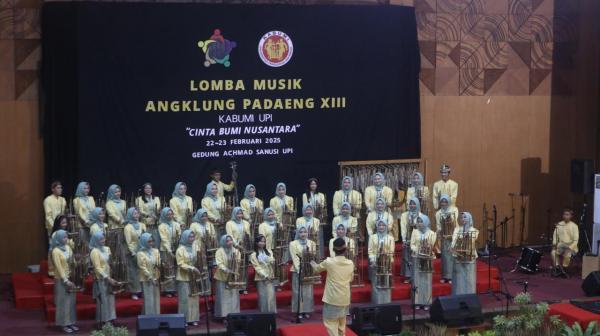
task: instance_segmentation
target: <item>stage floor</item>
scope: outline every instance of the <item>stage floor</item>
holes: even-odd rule
[[[523,290],[523,282],[528,281],[528,291],[533,295],[534,301],[558,302],[585,297],[581,288],[582,278],[574,274],[570,279],[554,278],[550,277],[549,273],[541,271],[535,274],[510,273],[521,251],[513,250],[499,256],[497,260],[493,260],[493,265],[498,267],[505,278],[504,282],[509,293],[513,296]],[[0,335],[62,335],[60,331],[47,322],[45,313],[43,309],[29,310],[19,310],[15,308],[11,279],[10,275],[2,275],[0,279],[1,294],[0,299]],[[503,312],[506,305],[506,298],[501,296],[497,298],[487,294],[478,294],[485,312]],[[412,311],[409,299],[394,301],[401,304],[405,328],[411,327]],[[277,326],[289,325],[294,317],[288,307],[279,307]],[[135,335],[135,317],[118,318],[117,324],[127,326],[131,335]],[[78,334],[88,334],[94,326],[94,321],[84,320],[79,323],[81,330]],[[188,334],[192,335],[205,333],[207,328],[203,317],[200,326],[188,329]],[[211,332],[224,332],[224,324],[210,321]],[[320,322],[322,306],[317,304],[315,313],[311,317],[310,322]],[[418,323],[429,319],[428,312],[416,310],[416,318]],[[540,265],[542,269],[547,269],[550,264],[550,259],[547,253]],[[366,303],[354,303],[353,306],[359,306],[370,305]],[[253,312],[256,310],[243,310],[243,312]],[[514,309],[513,305],[509,304],[509,309]]]

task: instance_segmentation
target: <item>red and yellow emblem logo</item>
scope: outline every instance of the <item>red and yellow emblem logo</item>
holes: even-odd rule
[[[279,67],[284,65],[289,62],[293,54],[293,44],[291,38],[286,34],[280,31],[270,31],[262,36],[258,45],[258,52],[261,59],[264,63],[272,67]]]

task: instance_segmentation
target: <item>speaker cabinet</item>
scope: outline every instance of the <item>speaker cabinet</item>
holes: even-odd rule
[[[590,194],[594,193],[594,164],[593,160],[581,159],[575,159],[571,161],[571,192],[575,193]]]
[[[227,336],[276,336],[276,317],[274,313],[232,313],[227,316]]]
[[[183,314],[163,314],[161,315],[138,315],[136,328],[138,336],[186,336],[186,326],[185,319]]]
[[[589,273],[582,283],[582,288],[586,295],[587,296],[600,296],[600,271],[596,271]]]
[[[455,327],[473,325],[481,323],[483,321],[483,317],[481,305],[479,298],[476,294],[466,294],[464,295],[459,295],[439,297],[434,300],[430,310],[430,317],[432,322],[445,324],[451,327]]]
[[[351,329],[359,335],[380,334],[384,335],[395,334],[399,334],[402,329],[402,321],[401,306],[398,304],[384,304],[379,305],[360,307],[354,307],[352,310],[352,322]]]

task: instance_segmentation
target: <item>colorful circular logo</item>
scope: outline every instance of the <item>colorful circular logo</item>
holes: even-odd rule
[[[258,45],[258,52],[262,61],[269,66],[274,67],[280,67],[289,62],[293,54],[293,44],[291,38],[283,32],[279,31],[270,31],[262,36]]]

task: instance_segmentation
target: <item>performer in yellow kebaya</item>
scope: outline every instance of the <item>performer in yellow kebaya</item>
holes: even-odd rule
[[[193,201],[191,197],[187,195],[187,185],[183,182],[177,182],[173,191],[172,196],[169,202],[169,206],[173,212],[175,221],[181,225],[186,226],[192,223],[188,223],[188,217],[192,218],[191,217],[193,210]]]
[[[316,178],[310,178],[307,182],[307,191],[302,195],[303,205],[310,204],[312,205],[314,209],[325,206],[325,195],[318,191],[318,182]]]
[[[89,216],[91,225],[90,230],[90,234],[92,235],[97,232],[102,232],[106,237],[108,226],[105,222],[106,216],[105,209],[97,207],[90,212]]]
[[[391,302],[391,288],[393,276],[389,276],[390,280],[389,286],[380,286],[377,280],[377,271],[379,258],[387,256],[389,259],[389,264],[391,269],[394,263],[395,242],[393,236],[388,233],[387,228],[388,227],[386,221],[380,220],[377,224],[377,233],[369,237],[368,247],[369,267],[369,276],[372,286],[371,293],[372,291],[371,302],[374,304],[383,304]],[[391,272],[392,272],[392,269],[386,270]]]
[[[109,188],[107,192],[106,211],[108,218],[109,229],[124,228],[125,223],[126,219],[126,202],[120,198],[121,196],[121,189],[118,185],[113,184]]]
[[[209,220],[214,226],[217,232],[218,236],[222,235],[225,231],[225,219],[223,215],[225,208],[225,201],[224,197],[218,195],[218,189],[217,184],[213,182],[209,182],[206,187],[205,193],[203,198],[201,202],[201,207],[207,211]]]
[[[375,173],[373,177],[373,185],[369,186],[365,189],[365,201],[367,208],[367,212],[375,211],[376,205],[375,203],[378,198],[383,198],[386,202],[386,206],[390,207],[392,202],[393,196],[393,192],[391,188],[385,186],[385,176],[381,173]]]
[[[218,242],[217,238],[217,234],[213,225],[208,220],[208,216],[207,211],[201,208],[197,210],[197,211],[192,220],[192,224],[189,228],[194,232],[197,242],[198,240],[198,248],[204,248],[208,245],[209,248],[217,248]],[[213,241],[209,245],[209,240]]]
[[[324,258],[324,247],[322,242],[321,244],[321,237],[320,223],[319,219],[314,217],[314,207],[310,204],[306,204],[303,208],[303,216],[296,219],[296,231],[301,227],[306,227],[308,234],[308,239],[316,243],[319,257]]]
[[[277,222],[277,219],[275,213],[272,208],[266,208],[263,214],[264,221],[260,224],[259,229],[259,234],[264,236],[266,241],[266,248],[269,250],[273,250],[277,246],[276,241],[277,230],[283,230],[283,225]]]
[[[63,187],[60,181],[54,181],[51,185],[52,194],[46,197],[43,202],[43,206],[45,215],[45,227],[48,233],[48,238],[50,242],[54,222],[55,218],[60,215],[66,214],[66,201],[64,197],[62,197]]]
[[[341,207],[340,214],[333,218],[332,225],[332,232],[334,232],[339,224],[341,224],[344,226],[348,236],[353,238],[353,240],[358,239],[358,223],[356,218],[351,215],[352,207],[350,203],[344,202]],[[334,256],[332,253],[330,256]]]
[[[48,266],[48,277],[54,277],[54,267],[52,255],[52,251],[54,246],[52,244],[52,240],[54,236],[57,231],[62,230],[67,231],[68,221],[66,215],[58,215],[54,221],[54,222],[51,234],[50,245],[48,252],[48,260],[47,258]],[[74,241],[69,238],[67,244],[72,250],[74,247]]]
[[[178,302],[178,314],[183,314],[187,323],[194,326],[198,325],[199,317],[199,301],[197,296],[191,296],[191,289],[190,284],[192,273],[200,275],[202,271],[195,267],[197,256],[197,245],[194,243],[196,239],[193,232],[190,229],[183,231],[176,253],[177,266],[177,273],[176,278],[177,282]]]
[[[355,252],[356,254],[356,245],[357,247],[355,240],[348,237],[347,234],[346,226],[343,225],[345,224],[338,224],[335,231],[336,236],[330,239],[329,244],[329,253],[330,257],[334,257],[336,254],[335,255],[334,243],[336,239],[340,238],[344,240],[346,245],[346,251],[350,250]]]
[[[215,294],[214,317],[221,320],[231,313],[240,313],[240,298],[238,289],[229,287],[228,284],[229,275],[237,271],[229,268],[234,258],[237,264],[241,263],[241,252],[234,247],[234,240],[232,236],[228,235],[223,235],[220,240],[221,247],[217,250],[215,258],[217,269],[214,275],[215,283]]]
[[[476,242],[478,237],[479,231],[473,227],[473,222],[472,215],[468,212],[464,212],[460,214],[459,224],[455,229],[452,238],[452,243],[451,247],[453,252],[453,261],[454,259],[453,270],[452,295],[469,294],[476,294],[476,261],[477,257]],[[460,243],[459,240],[465,242],[470,240],[469,244]]]
[[[432,276],[433,270],[432,259],[436,258],[433,248],[436,241],[436,234],[429,228],[430,224],[430,220],[427,216],[422,214],[416,219],[417,227],[413,230],[410,245],[412,251],[414,272],[413,284],[417,289],[415,295],[415,302],[417,309],[423,308],[427,311],[432,302]]]
[[[296,231],[296,239],[289,244],[289,252],[293,262],[292,269],[292,294],[291,311],[294,313],[300,313],[301,318],[310,318],[309,314],[314,311],[314,305],[313,284],[301,281],[299,273],[300,271],[300,261],[305,251],[309,251],[311,253],[316,253],[316,245],[314,241],[308,239],[308,232],[306,226],[301,226]],[[300,306],[298,303],[298,296],[300,290],[301,291]],[[298,312],[298,306],[300,310]]]
[[[251,237],[250,225],[247,221],[243,219],[243,212],[241,207],[235,207],[231,214],[231,218],[226,224],[226,233],[234,238],[234,241],[236,245],[244,246],[245,238]]]
[[[140,221],[146,225],[147,232],[151,233],[153,237],[153,244],[158,247],[160,240],[158,230],[158,220],[160,215],[161,203],[159,197],[153,195],[153,189],[151,183],[145,183],[142,187],[143,195],[137,197],[135,201],[136,206],[140,212],[141,216]]]
[[[445,164],[441,164],[440,171],[442,179],[434,183],[433,188],[433,193],[432,200],[435,211],[439,209],[439,197],[444,194],[450,196],[451,204],[457,205],[458,187],[458,183],[450,179],[450,174],[451,170],[449,166]]]
[[[232,177],[232,181],[228,184],[223,183],[221,180],[221,174],[220,170],[216,169],[214,169],[211,174],[211,182],[213,182],[217,185],[218,191],[218,196],[220,197],[224,197],[224,192],[230,192],[234,190],[235,182],[236,178],[238,177],[234,174]]]
[[[342,179],[341,190],[334,192],[333,203],[333,212],[334,216],[338,216],[340,213],[342,205],[345,202],[350,203],[352,208],[356,210],[360,209],[362,205],[362,197],[361,193],[353,189],[353,180],[350,176],[346,176]]]
[[[240,202],[240,207],[242,208],[245,220],[250,222],[254,219],[250,215],[256,213],[261,214],[264,208],[263,201],[256,197],[256,189],[254,185],[248,184],[245,189],[244,198]]]
[[[140,212],[134,207],[128,209],[127,214],[127,223],[124,230],[125,241],[126,241],[129,253],[127,257],[128,281],[128,290],[132,295],[132,300],[138,300],[139,298],[138,294],[142,291],[141,285],[138,274],[137,257],[137,253],[139,246],[139,237],[147,230],[144,224],[139,222]]]
[[[426,208],[428,204],[423,204],[429,202],[430,195],[428,186],[424,185],[425,184],[424,179],[421,173],[415,172],[413,175],[412,186],[408,188],[406,195],[407,205],[408,207],[408,200],[414,197],[418,198],[420,200],[421,204],[420,203],[421,208]]]
[[[416,226],[416,219],[421,215],[423,215],[420,210],[420,204],[417,198],[415,197],[408,200],[408,210],[401,215],[401,235],[403,244],[402,251],[402,264],[401,273],[404,278],[404,283],[409,283],[414,272],[412,263],[412,259],[410,249],[410,244],[413,230]]]
[[[175,255],[181,232],[180,224],[174,220],[174,216],[173,211],[167,207],[162,209],[159,221],[159,232],[161,241],[160,246],[160,256],[161,260],[167,260],[168,257],[175,262]],[[168,285],[161,287],[162,291],[167,294],[167,297],[172,297],[175,292],[175,282],[169,282]]]
[[[388,226],[388,231],[396,240],[397,234],[397,227],[394,220],[390,210],[386,205],[386,201],[382,198],[377,198],[375,208],[376,209],[368,214],[366,221],[367,231],[369,236],[377,233],[376,224],[382,219]]]
[[[90,238],[89,229],[91,225],[89,218],[89,214],[96,206],[93,196],[89,196],[90,192],[90,186],[88,182],[80,182],[77,187],[73,201],[73,209],[76,215],[79,219],[80,227],[80,238],[84,243],[88,243]]]
[[[564,209],[562,217],[563,220],[557,224],[553,234],[553,241],[551,254],[554,268],[554,274],[564,276],[564,271],[561,267],[565,268],[569,266],[571,258],[574,255],[578,252],[579,228],[572,220],[573,216],[573,211],[570,209]]]
[[[459,215],[458,209],[450,203],[452,199],[447,195],[441,195],[439,203],[441,209],[437,211],[435,216],[438,242],[441,247],[441,255],[442,261],[441,274],[441,278],[440,282],[444,283],[447,282],[451,282],[452,276],[452,267],[454,262],[453,260],[451,248],[452,238],[452,234],[456,228]],[[445,224],[443,220],[450,223],[449,227],[445,228],[446,234],[443,231]]]
[[[54,303],[56,308],[55,317],[55,324],[61,327],[65,333],[71,333],[80,329],[75,325],[76,321],[76,293],[68,290],[76,286],[69,280],[71,275],[71,270],[69,266],[73,257],[73,252],[71,248],[68,244],[68,235],[66,231],[62,230],[58,230],[53,234],[51,244],[51,254],[53,262],[55,266],[54,277]]]
[[[282,218],[282,214],[287,211],[295,211],[294,204],[294,199],[286,195],[286,186],[283,182],[279,182],[276,187],[275,195],[270,201],[270,206],[275,212],[277,220],[281,222]]]
[[[273,313],[277,313],[275,290],[274,274],[275,260],[272,251],[266,247],[266,241],[265,236],[259,234],[255,239],[255,243],[254,250],[250,256],[250,263],[252,264],[255,271],[254,281],[255,280],[258,293],[259,307],[259,311],[265,313],[269,312]]]
[[[313,261],[311,264],[315,273],[327,272],[327,276],[323,298],[323,320],[329,336],[344,336],[346,327],[346,316],[348,312],[351,300],[350,287],[353,278],[354,266],[353,262],[344,256],[346,251],[348,241],[338,238],[332,242],[333,252],[332,256],[319,264]]]
[[[142,284],[143,296],[143,308],[142,313],[145,315],[151,315],[160,314],[160,288],[159,284],[160,274],[160,265],[161,263],[159,251],[154,246],[154,239],[152,235],[146,232],[141,235],[140,240],[140,247],[137,253],[137,263],[139,271],[139,278]]]
[[[96,232],[92,237],[89,245],[91,249],[90,258],[94,272],[94,279],[93,296],[96,301],[96,322],[105,324],[110,323],[116,319],[115,302],[115,298],[113,292],[113,286],[118,285],[117,281],[112,278],[109,260],[111,255],[111,251],[109,247],[105,246],[105,235],[101,232]]]

